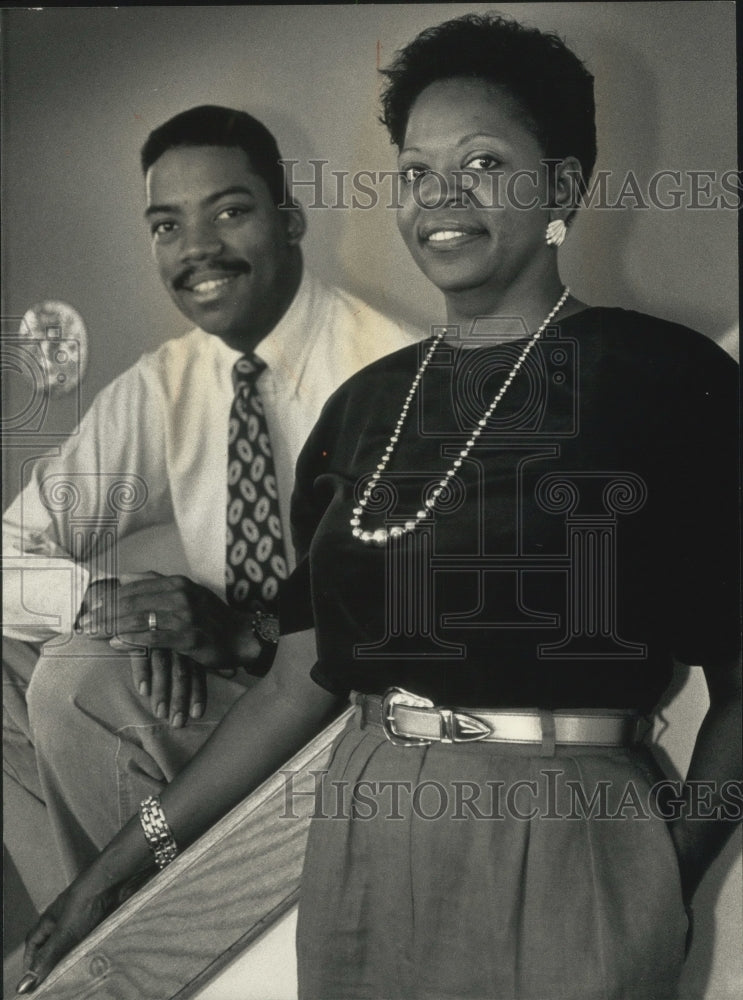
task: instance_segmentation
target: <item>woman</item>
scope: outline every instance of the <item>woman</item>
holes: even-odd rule
[[[467,16],[425,32],[399,54],[388,74],[383,117],[398,148],[404,187],[398,224],[415,261],[446,299],[446,326],[420,348],[406,349],[363,370],[331,397],[299,460],[292,512],[301,562],[282,596],[282,638],[273,671],[238,702],[200,754],[102,853],[47,911],[29,938],[24,993],[41,981],[54,963],[112,907],[127,881],[151,870],[148,842],[163,865],[307,741],[352,689],[359,709],[333,749],[322,816],[312,821],[297,930],[301,998],[571,998],[672,996],[688,931],[686,905],[731,828],[729,782],[739,777],[740,677],[736,666],[735,493],[735,366],[718,348],[693,331],[634,313],[590,307],[571,296],[558,277],[557,254],[595,160],[592,77],[558,39],[498,18]],[[703,820],[689,815],[687,798],[662,800],[653,763],[636,741],[637,719],[651,711],[668,684],[673,657],[704,665],[712,703],[696,742],[689,777],[714,782]],[[318,660],[312,668],[293,657],[300,636],[315,624]]]

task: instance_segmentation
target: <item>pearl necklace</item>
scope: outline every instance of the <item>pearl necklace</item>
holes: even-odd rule
[[[353,508],[350,523],[353,537],[366,544],[385,545],[391,538],[396,539],[414,530],[426,518],[432,516],[437,499],[446,488],[471,451],[494,411],[540,336],[568,298],[569,289],[566,285],[558,301],[524,348],[514,366],[490,405],[477,424],[459,455],[433,490],[431,497],[425,500],[423,508],[402,525],[368,531],[361,528],[361,517],[377,482],[381,477],[397,445],[401,430],[424,373],[446,331],[444,327],[437,333],[433,343],[423,360],[409,390],[388,445],[357,506]]]

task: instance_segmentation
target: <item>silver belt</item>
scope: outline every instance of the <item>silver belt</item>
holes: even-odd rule
[[[640,738],[640,720],[637,715],[627,711],[589,710],[579,713],[526,710],[499,710],[438,707],[431,701],[399,688],[390,688],[383,697],[355,693],[354,700],[361,710],[362,723],[381,726],[388,740],[396,746],[421,746],[433,743],[501,742],[516,744],[568,744],[586,746],[628,746]]]

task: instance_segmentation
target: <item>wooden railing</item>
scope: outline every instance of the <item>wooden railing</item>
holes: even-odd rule
[[[33,995],[40,1000],[184,1000],[198,991],[286,911],[297,899],[308,826],[313,807],[318,771],[325,769],[332,743],[353,709],[349,709],[200,839],[115,912],[58,965]]]

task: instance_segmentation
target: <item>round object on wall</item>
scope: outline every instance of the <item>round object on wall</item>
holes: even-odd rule
[[[54,300],[46,300],[32,306],[22,318],[18,334],[20,338],[34,343],[38,350],[38,354],[44,374],[45,384],[51,395],[63,395],[76,388],[84,375],[87,364],[88,348],[87,332],[82,318],[76,310],[66,303]]]

